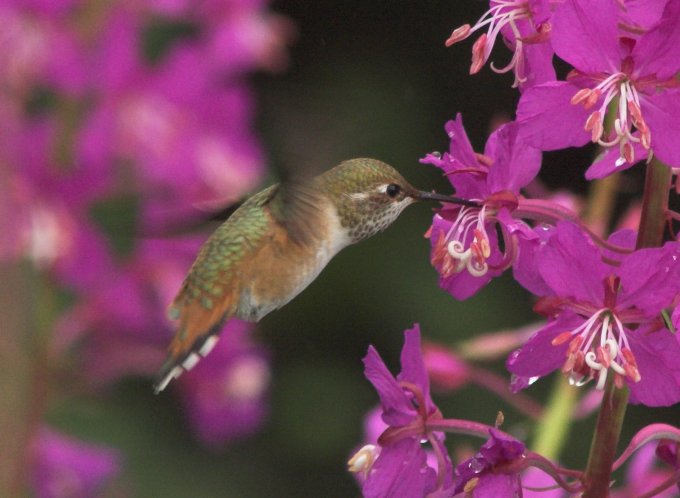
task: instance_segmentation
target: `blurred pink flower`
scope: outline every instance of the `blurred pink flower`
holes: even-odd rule
[[[232,440],[245,437],[257,431],[263,423],[268,413],[268,403],[267,398],[271,376],[268,351],[263,347],[256,344],[249,337],[253,324],[236,320],[230,320],[211,354],[204,359],[190,371],[185,373],[178,382],[180,394],[189,423],[199,440],[209,446],[218,447]]]
[[[30,474],[31,486],[37,498],[88,498],[101,495],[108,484],[120,472],[121,462],[120,455],[112,449],[83,442],[60,434],[44,427],[39,433],[32,447]]]
[[[286,44],[294,32],[289,21],[268,11],[266,1],[160,0],[124,2],[83,2],[79,0],[11,0],[0,6],[2,25],[0,67],[0,260],[29,260],[56,287],[69,293],[69,303],[54,320],[48,349],[51,368],[89,389],[103,388],[128,375],[151,375],[160,364],[171,330],[165,312],[205,236],[196,233],[173,238],[167,232],[189,219],[198,219],[197,207],[222,205],[240,198],[257,186],[265,170],[265,158],[254,130],[254,102],[246,77],[251,71],[280,69],[287,63]],[[268,354],[248,339],[249,326],[230,324],[217,353],[183,381],[182,398],[200,439],[215,445],[256,431],[266,414],[269,376]],[[48,432],[46,448],[74,449]],[[84,493],[68,496],[94,496],[84,479]],[[156,41],[150,33],[168,35]],[[175,35],[178,24],[188,29]]]

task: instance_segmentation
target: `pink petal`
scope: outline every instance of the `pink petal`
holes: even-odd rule
[[[436,472],[426,465],[426,454],[416,438],[406,438],[387,446],[383,447],[362,488],[364,498],[422,498],[435,489],[436,484]]]
[[[619,36],[617,26],[618,17],[620,6],[613,0],[567,0],[558,7],[552,18],[552,28],[551,39],[553,48],[558,56],[571,64],[580,71],[585,73],[614,72],[618,69],[621,57],[619,50]]]
[[[524,45],[525,69],[525,73],[526,81],[520,85],[520,90],[524,91],[526,88],[548,82],[556,80],[555,70],[553,64],[553,58],[554,52],[552,46],[548,41],[543,43],[528,43]]]
[[[649,31],[638,40],[631,54],[635,63],[635,75],[644,76],[655,74],[658,79],[662,80],[673,77],[680,69],[680,30],[680,2],[671,1],[667,3],[660,22],[657,26]]]
[[[635,307],[645,312],[650,316],[656,315],[664,308],[672,304],[673,299],[678,291],[678,262],[680,258],[680,243],[672,242],[667,244],[662,248],[656,248],[638,249],[624,260],[617,273],[621,279],[621,291],[617,306],[624,307]]]
[[[573,329],[585,321],[571,312],[565,312],[557,319],[541,329],[529,338],[525,345],[511,354],[506,361],[506,367],[512,373],[519,376],[528,378],[545,376],[563,365],[566,359],[565,352],[569,343],[554,346],[551,341],[560,334]]]
[[[670,89],[649,97],[642,97],[641,102],[641,110],[651,133],[651,148],[654,154],[662,161],[671,167],[680,167],[680,143],[678,139],[680,135],[680,100],[680,89]]]
[[[383,419],[388,425],[397,426],[402,426],[408,424],[416,415],[415,410],[396,380],[386,367],[380,356],[373,346],[370,346],[367,355],[363,360],[365,367],[364,373],[367,379],[373,384],[379,395],[384,412]]]
[[[528,146],[518,139],[519,125],[515,122],[510,122],[502,126],[492,134],[487,143],[484,154],[494,159],[494,163],[489,172],[487,182],[491,193],[507,190],[517,193],[537,176],[541,163],[541,153],[538,149]]]
[[[545,296],[551,294],[551,290],[545,282],[537,268],[537,263],[536,254],[540,247],[541,243],[541,239],[537,236],[530,238],[520,233],[519,238],[519,252],[513,264],[513,276],[518,283],[535,295],[540,296]],[[542,235],[548,236],[548,231],[539,227],[536,231],[543,231]]]
[[[569,222],[561,222],[557,225],[555,233],[538,254],[538,269],[545,282],[558,297],[577,299],[592,303],[602,302],[604,293],[603,280],[610,271],[601,261],[599,250],[580,228]]]
[[[402,349],[400,360],[402,369],[397,379],[400,381],[406,381],[414,384],[421,389],[426,400],[431,406],[432,404],[429,394],[429,379],[423,358],[421,346],[420,329],[418,324],[414,324],[414,328],[404,331],[404,345]]]
[[[589,114],[579,105],[574,105],[569,102],[579,88],[570,83],[556,81],[532,87],[523,92],[518,105],[517,114],[517,121],[521,127],[519,134],[519,140],[542,150],[555,150],[573,146],[577,147],[586,144],[590,139],[590,134],[583,129]]]
[[[596,160],[588,169],[585,174],[586,180],[600,179],[615,173],[626,170],[639,163],[647,158],[647,150],[639,143],[633,143],[633,147],[635,160],[631,163],[626,162],[620,165],[616,164],[620,157],[620,152],[617,146],[607,149],[605,153],[599,156]],[[640,137],[637,131],[634,135]]]
[[[680,347],[674,335],[666,329],[662,329],[651,332],[647,329],[643,328],[628,334],[628,336],[632,352],[635,356],[641,377],[640,383],[627,382],[631,392],[630,402],[634,404],[643,404],[647,406],[669,406],[680,401],[680,365],[677,360],[680,356]]]
[[[450,138],[450,153],[463,163],[469,166],[477,164],[477,159],[464,127],[461,113],[458,113],[454,121],[448,121],[445,126],[445,130]]]
[[[644,32],[654,27],[660,20],[668,0],[626,0],[624,5],[625,11],[621,15],[622,23],[636,27]]]

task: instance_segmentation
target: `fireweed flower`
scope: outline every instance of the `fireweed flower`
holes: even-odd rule
[[[101,495],[110,481],[115,478],[120,471],[121,462],[119,453],[108,448],[92,445],[57,433],[44,427],[38,434],[32,446],[30,469],[30,477],[35,495],[40,498],[91,497]]]
[[[551,41],[556,54],[574,67],[566,81],[554,81],[532,87],[523,94],[517,110],[517,120],[525,125],[521,131],[528,143],[545,151],[584,145],[589,139],[607,148],[618,148],[618,158],[606,172],[589,173],[589,177],[604,176],[636,161],[636,144],[642,145],[646,156],[652,153],[671,166],[680,165],[680,151],[676,139],[680,131],[676,117],[680,111],[680,91],[675,75],[680,69],[680,58],[676,49],[680,44],[680,2],[672,0],[667,3],[659,21],[637,38],[620,29],[620,3],[612,0],[568,0],[558,6],[553,16]],[[616,107],[613,129],[608,133],[605,129],[605,116]]]
[[[252,342],[249,336],[252,328],[252,324],[232,319],[227,325],[212,353],[181,378],[178,384],[186,415],[193,430],[199,439],[208,446],[218,447],[235,439],[246,437],[259,430],[268,412],[267,396],[269,391],[270,371],[268,352],[262,347]]]
[[[380,436],[389,426],[382,420],[382,408],[378,406],[367,413],[364,418],[364,432],[363,445],[355,448],[348,463],[348,470],[353,473],[358,483],[362,486],[370,469],[380,453],[381,448],[378,442]],[[437,468],[437,454],[431,450],[425,450],[427,456],[426,465],[431,468]],[[433,498],[447,496],[447,492],[452,491],[450,488],[430,496]]]
[[[440,286],[458,299],[468,298],[514,263],[522,249],[529,253],[532,240],[537,240],[540,236],[523,222],[512,218],[512,213],[519,205],[519,190],[535,177],[540,167],[542,153],[517,141],[518,128],[516,123],[507,123],[494,132],[489,138],[483,154],[475,154],[465,132],[460,114],[446,125],[446,130],[451,140],[450,151],[442,156],[438,153],[429,154],[420,162],[434,165],[442,169],[460,197],[477,202],[480,206],[445,206],[434,216],[432,226],[428,233],[431,243],[431,261],[440,274]],[[504,252],[499,247],[497,236],[497,227],[502,235]]]
[[[362,486],[375,461],[378,457],[380,453],[380,447],[378,444],[378,440],[381,434],[389,427],[382,419],[382,411],[381,407],[376,407],[368,412],[364,417],[363,430],[363,445],[354,449],[351,457],[348,462],[348,470],[353,473],[360,486]],[[437,465],[435,460],[434,465]]]
[[[613,375],[617,386],[627,384],[631,392],[630,402],[653,406],[667,406],[680,400],[680,366],[677,361],[680,347],[675,337],[665,326],[660,317],[661,310],[672,305],[678,291],[680,247],[674,241],[660,248],[639,249],[623,257],[617,267],[603,262],[603,254],[577,226],[567,221],[558,224],[554,234],[536,254],[538,270],[551,292],[540,299],[535,308],[549,318],[548,323],[508,358],[507,367],[516,377],[513,388],[519,390],[526,386],[526,380],[541,377],[560,367],[573,384],[581,385],[593,379],[598,389],[603,389],[608,376]],[[611,236],[610,243],[631,238],[629,232]]]
[[[465,492],[465,496],[478,497],[522,497],[522,485],[520,473],[524,469],[523,462],[526,457],[526,447],[522,442],[510,437],[495,429],[489,429],[490,438],[480,449],[476,455],[458,465],[455,470],[456,480],[455,493]]]
[[[660,455],[659,450],[663,453],[666,448],[673,447],[671,445],[665,446],[661,443],[657,446],[654,442],[650,442],[638,450],[628,463],[626,469],[624,479],[624,485],[616,489],[612,489],[611,498],[629,498],[641,496],[645,493],[651,491],[657,486],[662,485],[668,478],[672,477],[672,473],[668,467],[657,466],[658,458],[668,463],[670,463]],[[670,498],[677,497],[677,487],[673,486],[653,495],[656,497],[663,498]]]
[[[267,13],[266,2],[244,2],[226,7],[221,1],[102,2],[82,10],[73,2],[6,2],[0,9],[5,51],[0,56],[0,94],[0,229],[0,259],[29,259],[38,269],[49,274],[50,281],[73,297],[73,304],[55,319],[49,345],[51,368],[73,367],[82,386],[91,389],[107,386],[127,375],[153,375],[161,362],[171,329],[164,313],[205,236],[193,234],[180,241],[165,232],[160,241],[148,237],[185,215],[203,203],[238,198],[257,184],[264,170],[264,157],[253,131],[253,102],[245,75],[256,68],[280,69],[290,26],[279,17]],[[188,378],[180,393],[188,403],[187,416],[202,440],[214,444],[254,432],[265,416],[269,371],[267,354],[236,332],[234,355],[217,353],[207,368],[221,381],[211,384],[196,371],[193,392]],[[150,59],[144,44],[149,28],[171,26],[179,20],[199,36],[176,36]],[[224,334],[225,348],[232,341]]]
[[[446,46],[450,46],[467,38],[477,31],[485,30],[474,43],[472,50],[472,61],[469,74],[477,74],[488,60],[497,38],[500,34],[514,53],[509,63],[501,68],[497,68],[491,62],[491,69],[499,74],[513,71],[515,77],[513,86],[522,88],[554,79],[555,75],[551,60],[554,52],[548,42],[550,35],[550,6],[548,0],[492,0],[488,11],[484,13],[474,26],[466,24],[456,28],[446,42]]]
[[[427,343],[423,345],[423,359],[430,379],[435,387],[444,390],[456,390],[466,385],[473,374],[470,366],[450,349],[433,343]]]
[[[364,360],[365,375],[378,391],[382,408],[382,420],[388,427],[378,438],[378,447],[365,446],[350,461],[350,470],[364,472],[365,478],[362,489],[365,498],[420,498],[436,493],[445,493],[452,485],[452,465],[445,447],[443,434],[428,429],[428,421],[442,419],[441,413],[431,400],[428,378],[420,347],[420,331],[417,325],[404,333],[405,341],[401,354],[402,371],[396,378],[391,374],[375,349],[371,346]],[[436,456],[436,470],[428,465],[428,457],[422,441],[428,442]]]

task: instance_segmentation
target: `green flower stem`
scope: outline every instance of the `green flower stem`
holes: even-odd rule
[[[629,393],[627,388],[620,389],[615,386],[614,376],[610,375],[607,380],[594,434],[591,444],[587,467],[584,476],[585,489],[582,498],[604,498],[609,496],[612,468],[625,415]]]
[[[617,389],[611,375],[607,381],[594,435],[592,441],[589,457],[584,477],[584,488],[583,498],[602,498],[608,496],[613,464],[626,411],[629,393],[627,388]],[[663,241],[671,177],[670,169],[654,158],[647,167],[641,219],[636,248],[654,247],[660,246]]]
[[[665,226],[667,221],[668,203],[668,195],[671,185],[671,171],[669,167],[654,158],[647,166],[641,218],[636,248],[655,247],[662,245]]]
[[[40,273],[27,262],[0,264],[0,281],[4,282],[0,289],[0,315],[2,319],[2,332],[0,336],[0,357],[2,361],[2,371],[0,375],[0,426],[2,430],[2,443],[0,447],[0,496],[27,496],[26,486],[30,444],[41,425],[48,396],[47,346],[54,317],[54,305],[52,289]]]
[[[574,406],[577,399],[578,390],[569,384],[567,378],[563,375],[558,375],[544,414],[537,427],[534,441],[532,445],[534,451],[552,460],[558,459],[570,428]]]
[[[534,451],[546,457],[554,460],[558,459],[569,432],[572,419],[573,409],[578,397],[578,390],[569,384],[565,376],[558,375],[543,417],[536,428],[535,438],[532,446]],[[618,190],[619,180],[620,175],[616,174],[593,182],[589,194],[587,212],[584,220],[597,236],[604,236],[608,225],[610,221]]]
[[[611,221],[620,182],[620,174],[614,174],[605,178],[594,181],[591,185],[589,193],[588,206],[587,212],[585,218],[586,223],[597,235],[606,239],[608,228]]]
[[[0,356],[2,360],[2,373],[0,373],[0,392],[2,396],[0,403],[0,425],[3,434],[0,446],[0,496],[25,496],[25,449],[30,438],[30,429],[27,420],[31,418],[32,404],[32,392],[31,329],[33,311],[30,298],[32,287],[30,280],[26,278],[27,270],[24,265],[3,262],[0,266],[0,280],[4,283],[0,288],[0,312],[3,321],[2,332],[0,336]]]

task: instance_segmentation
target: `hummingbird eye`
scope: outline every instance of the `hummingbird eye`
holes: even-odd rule
[[[394,198],[399,195],[401,191],[401,187],[399,185],[395,184],[389,184],[386,188],[385,192],[390,198]]]

